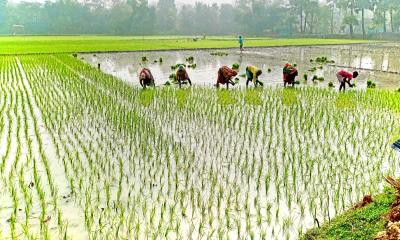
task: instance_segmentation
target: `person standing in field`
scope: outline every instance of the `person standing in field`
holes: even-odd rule
[[[180,65],[176,73],[176,78],[179,84],[180,89],[185,82],[187,80],[191,87],[192,85],[192,83],[186,70],[184,66],[182,65]]]
[[[346,89],[346,82],[350,87],[354,86],[350,83],[351,81],[351,80],[358,77],[359,73],[356,71],[352,73],[348,72],[344,70],[340,70],[336,75],[338,80],[340,83],[339,93],[343,89],[344,92]]]
[[[152,86],[153,88],[155,85],[155,83],[154,78],[151,72],[148,68],[144,68],[140,71],[139,76],[139,78],[141,86],[145,89],[148,87]]]
[[[284,66],[283,71],[284,88],[285,87],[287,86],[287,84],[292,85],[293,88],[295,84],[295,79],[298,75],[298,71],[295,67],[288,63]]]
[[[258,85],[263,86],[263,83],[259,81],[259,76],[262,75],[262,70],[254,66],[251,65],[246,68],[246,74],[247,78],[246,87],[248,87],[249,83],[252,82],[253,82],[256,88]]]
[[[226,84],[227,88],[228,90],[229,88],[229,84],[232,84],[234,87],[235,83],[232,80],[233,77],[237,76],[237,72],[236,69],[232,69],[226,66],[224,66],[220,68],[218,72],[218,77],[216,87],[219,88],[219,85],[222,84]]]
[[[244,39],[242,35],[240,35],[239,38],[240,51],[243,52],[244,50]]]

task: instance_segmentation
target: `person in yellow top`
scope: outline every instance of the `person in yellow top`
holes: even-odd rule
[[[247,78],[246,87],[248,87],[249,83],[252,82],[254,83],[255,87],[259,86],[257,85],[263,86],[264,84],[258,80],[259,76],[262,75],[262,70],[254,66],[251,65],[246,68],[246,72]]]

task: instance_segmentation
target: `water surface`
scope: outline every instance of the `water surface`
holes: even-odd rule
[[[355,81],[357,88],[365,90],[368,79],[376,82],[378,88],[395,89],[400,87],[399,75],[400,71],[400,45],[393,43],[379,44],[340,45],[328,46],[290,47],[255,48],[250,48],[241,54],[237,49],[217,50],[200,50],[166,51],[90,54],[84,54],[80,56],[83,60],[94,66],[100,63],[102,71],[115,76],[133,85],[139,85],[138,72],[142,67],[150,68],[155,78],[156,85],[162,85],[168,81],[172,71],[171,66],[180,63],[187,63],[186,59],[190,56],[194,57],[194,62],[198,66],[194,69],[187,68],[193,84],[203,86],[213,86],[216,82],[218,68],[224,65],[231,66],[235,63],[241,64],[239,75],[244,74],[246,66],[255,65],[262,69],[264,73],[259,79],[266,85],[282,85],[282,68],[287,63],[298,64],[300,85],[327,87],[330,81],[338,88],[338,84],[335,74],[338,70],[343,69],[350,71],[358,70],[361,74]],[[321,64],[309,61],[318,57],[326,57],[335,63]],[[223,52],[229,54],[226,56],[211,56],[212,52]],[[324,77],[325,81],[312,81],[313,76]],[[245,79],[239,76],[241,86],[245,86]],[[143,62],[141,57],[146,57],[149,61]],[[309,75],[306,82],[303,74]],[[317,71],[309,71],[315,67]],[[163,62],[158,62],[161,57]]]

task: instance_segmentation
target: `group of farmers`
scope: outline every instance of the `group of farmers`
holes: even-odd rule
[[[238,69],[234,67],[231,68],[226,66],[222,66],[218,71],[218,76],[216,86],[218,89],[220,85],[226,85],[227,89],[229,89],[229,85],[235,85],[233,79],[238,73]],[[258,86],[263,86],[263,83],[259,81],[259,78],[262,74],[262,70],[254,66],[251,65],[246,67],[246,75],[247,79],[246,84],[246,88],[252,82],[256,88]],[[298,75],[298,70],[294,66],[290,64],[286,64],[283,69],[283,80],[285,88],[288,85],[295,86],[295,80]],[[344,70],[340,70],[336,75],[340,85],[339,91],[345,91],[347,83],[352,88],[351,80],[358,77],[358,71],[351,73]],[[143,68],[139,74],[140,85],[144,88],[155,85],[153,76],[151,72],[148,68]],[[182,65],[178,67],[176,74],[176,79],[180,88],[184,84],[188,83],[192,87],[192,82],[184,66]]]
[[[238,73],[238,67],[234,66],[230,68],[226,66],[222,66],[218,71],[218,76],[216,86],[218,89],[221,84],[226,85],[228,89],[230,84],[234,86],[235,82],[232,80]],[[251,65],[246,67],[246,75],[247,79],[246,86],[247,88],[251,81],[255,86],[263,86],[263,83],[259,81],[259,78],[262,74],[262,70],[254,66]],[[290,85],[295,86],[295,79],[298,75],[298,71],[295,66],[288,63],[284,66],[283,71],[283,76],[284,86]],[[336,75],[340,85],[339,91],[345,91],[346,87],[346,83],[352,88],[351,80],[358,77],[358,72],[351,73],[344,70],[340,70]],[[143,88],[145,88],[148,86],[155,86],[154,78],[151,72],[148,68],[143,68],[139,74],[140,83]],[[176,73],[176,79],[180,87],[182,87],[182,84],[189,83],[191,87],[192,83],[184,66],[180,65]],[[239,36],[239,40],[240,50],[241,54],[244,50],[244,40],[243,36]]]

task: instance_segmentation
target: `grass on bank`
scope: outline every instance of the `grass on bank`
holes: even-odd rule
[[[99,36],[18,36],[12,37],[8,36],[6,37],[0,37],[0,54],[22,54],[45,53],[62,53],[85,52],[129,51],[154,50],[181,49],[224,48],[229,48],[238,47],[237,39],[230,37],[212,37],[205,40],[201,39],[194,42],[192,38],[174,37],[143,37]],[[370,41],[364,40],[338,39],[314,39],[310,38],[304,39],[282,39],[260,38],[248,38],[245,43],[245,47],[262,47],[285,46],[319,45],[340,44],[366,43]]]
[[[384,220],[383,216],[389,212],[391,206],[395,199],[395,190],[387,187],[383,193],[374,197],[374,202],[361,209],[354,210],[350,210],[342,215],[336,217],[332,221],[321,226],[321,228],[315,228],[308,231],[301,240],[340,240],[361,240],[374,239],[378,233],[384,230],[386,221]]]

